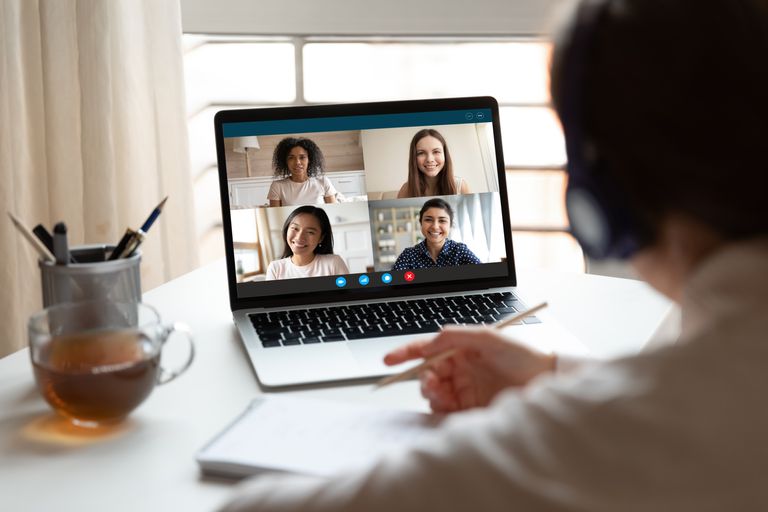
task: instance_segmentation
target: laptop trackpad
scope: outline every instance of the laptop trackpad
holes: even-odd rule
[[[348,342],[348,346],[351,352],[361,369],[365,371],[380,375],[390,373],[394,373],[402,371],[413,365],[411,364],[405,364],[394,367],[386,366],[383,362],[384,355],[392,350],[408,343],[418,337],[412,336],[400,336],[394,337]]]

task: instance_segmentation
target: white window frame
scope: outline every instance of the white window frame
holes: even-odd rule
[[[541,36],[549,33],[555,12],[568,4],[570,0],[475,0],[471,2],[447,2],[443,0],[390,0],[386,1],[346,0],[298,0],[289,4],[274,0],[181,0],[183,32],[189,33],[292,36],[297,35],[366,36]]]

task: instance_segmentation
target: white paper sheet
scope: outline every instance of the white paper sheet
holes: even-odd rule
[[[371,464],[384,454],[414,446],[434,434],[439,418],[423,414],[326,401],[267,396],[256,399],[240,417],[199,452],[196,458],[204,472],[245,476],[259,471],[272,470],[321,475],[329,475],[339,471]]]

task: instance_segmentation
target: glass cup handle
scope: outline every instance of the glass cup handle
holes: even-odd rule
[[[168,383],[186,371],[190,367],[195,355],[195,349],[191,332],[188,326],[182,323],[175,323],[169,326],[164,326],[161,338],[161,347],[163,347],[173,333],[177,332],[184,335],[189,344],[189,355],[187,360],[180,368],[173,370],[167,370],[161,366],[157,384],[160,385]]]

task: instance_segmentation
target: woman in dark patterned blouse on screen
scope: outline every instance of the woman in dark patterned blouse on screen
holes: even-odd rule
[[[442,267],[472,264],[480,264],[481,262],[473,252],[463,243],[453,241],[449,239],[450,231],[453,221],[454,213],[451,207],[444,199],[434,198],[425,202],[419,213],[419,221],[424,240],[412,247],[407,248],[399,255],[392,270],[405,270],[435,267]]]

